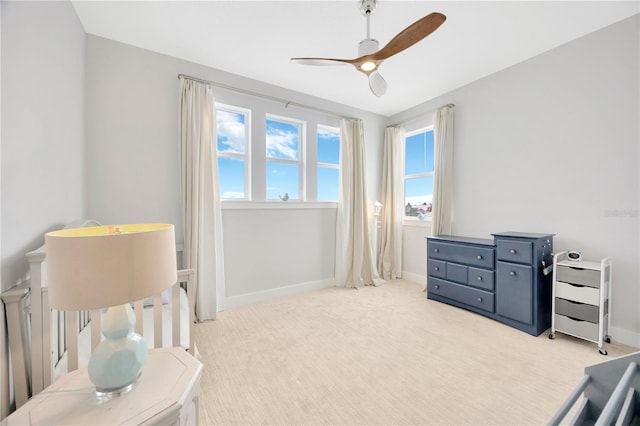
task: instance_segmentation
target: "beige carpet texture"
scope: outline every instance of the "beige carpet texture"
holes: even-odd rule
[[[200,405],[201,423],[207,425],[299,425],[394,425],[417,424],[504,425],[546,424],[581,379],[585,367],[637,350],[620,344],[605,344],[609,356],[600,355],[596,344],[558,333],[555,340],[548,339],[548,332],[535,337],[479,315],[441,303],[427,300],[422,285],[394,279],[378,287],[365,287],[358,290],[332,287],[280,300],[219,312],[218,319],[194,326],[196,341],[204,367]]]

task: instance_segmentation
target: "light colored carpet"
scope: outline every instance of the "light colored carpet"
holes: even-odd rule
[[[634,348],[613,344],[607,346],[609,357],[599,355],[596,344],[560,334],[555,340],[549,340],[546,333],[535,337],[470,312],[426,299],[422,285],[395,279],[379,287],[366,287],[361,289],[329,288],[277,301],[238,308],[220,313],[217,320],[195,325],[195,337],[204,365],[202,382],[201,419],[203,424],[386,424],[546,424],[582,377],[584,367],[632,352]]]

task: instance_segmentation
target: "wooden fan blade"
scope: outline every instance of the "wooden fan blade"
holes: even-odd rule
[[[297,63],[305,65],[324,66],[331,66],[349,64],[354,64],[357,60],[344,59],[324,58],[291,58],[291,60]]]
[[[418,42],[436,30],[446,19],[446,15],[436,12],[434,12],[422,18],[415,22],[395,36],[390,42],[377,52],[371,55],[372,59],[380,61],[388,58],[404,50]]]

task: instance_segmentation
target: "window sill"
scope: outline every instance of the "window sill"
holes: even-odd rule
[[[258,210],[281,209],[337,209],[337,202],[325,201],[273,201],[248,201],[250,200],[239,201],[223,200],[220,207],[224,210]]]
[[[427,228],[431,228],[432,224],[432,219],[433,218],[429,217],[422,220],[420,220],[416,218],[404,218],[402,224],[403,226],[412,227]]]

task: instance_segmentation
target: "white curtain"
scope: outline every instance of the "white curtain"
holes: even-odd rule
[[[404,138],[404,130],[400,127],[386,127],[384,136],[382,182],[382,199],[383,205],[381,215],[380,242],[377,262],[378,272],[383,279],[389,279],[400,278],[402,274],[402,226],[404,203],[404,180],[403,176],[404,166],[403,146]]]
[[[181,88],[179,109],[181,200],[184,240],[183,267],[195,269],[196,301],[196,316],[199,321],[215,319],[224,291],[224,266],[223,257],[222,222],[218,186],[217,160],[215,147],[216,133],[216,125],[214,99],[209,85],[181,77]]]
[[[447,235],[451,234],[452,230],[453,208],[452,204],[453,198],[452,188],[453,178],[453,126],[454,108],[451,104],[440,108],[435,112],[433,121],[435,154],[434,156],[435,168],[434,177],[432,223],[432,235]]]
[[[341,123],[341,161],[339,197],[336,222],[336,285],[356,288],[366,285],[378,285],[385,281],[379,278],[375,267],[369,234],[368,221],[366,179],[366,167],[363,124],[361,120],[342,118]]]

